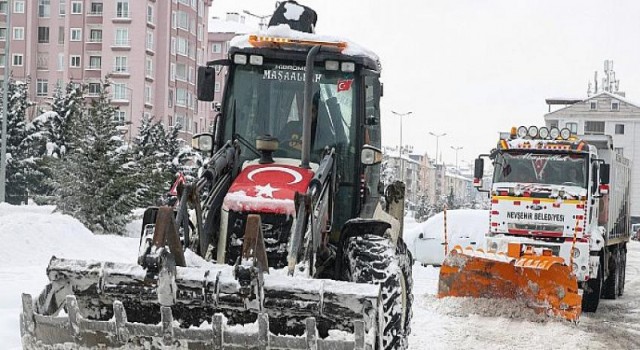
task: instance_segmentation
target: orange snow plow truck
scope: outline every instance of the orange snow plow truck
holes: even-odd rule
[[[624,292],[627,244],[630,237],[629,191],[630,181],[630,162],[614,150],[611,137],[606,135],[594,135],[577,138],[568,129],[528,127],[522,126],[502,135],[496,148],[488,155],[481,155],[475,162],[474,185],[481,190],[484,171],[484,157],[489,157],[493,164],[493,176],[489,194],[491,200],[490,217],[485,250],[459,247],[455,247],[446,258],[441,269],[438,297],[508,298],[520,301],[540,312],[574,321],[578,319],[582,311],[595,312],[601,298],[615,299]]]

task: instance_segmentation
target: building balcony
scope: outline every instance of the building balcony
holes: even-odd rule
[[[90,11],[86,14],[89,16],[93,16],[95,17],[99,16],[103,16],[103,12],[101,11]]]
[[[112,22],[115,23],[131,23],[132,20],[130,11],[121,11],[123,12],[118,12],[116,13],[116,17],[112,18]]]
[[[97,65],[90,65],[85,68],[87,70],[101,70],[102,68],[101,66]]]
[[[88,38],[86,42],[86,43],[91,44],[99,44],[103,42],[102,38]]]
[[[130,50],[131,48],[131,40],[116,40],[111,47],[114,50]]]
[[[128,67],[118,67],[110,73],[111,76],[121,78],[125,78],[130,76],[130,71],[129,73]]]

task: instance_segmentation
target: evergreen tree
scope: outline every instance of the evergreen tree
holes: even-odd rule
[[[32,159],[30,159],[31,153],[25,140],[27,135],[26,126],[26,114],[29,107],[33,106],[33,102],[29,101],[27,96],[28,90],[28,82],[17,81],[11,78],[9,82],[8,97],[7,135],[6,146],[7,144],[6,182],[6,201],[13,204],[19,204],[27,201],[27,180],[30,172]],[[0,106],[0,122],[4,116],[1,105]]]
[[[135,185],[135,179],[128,170],[128,161],[127,148],[116,127],[118,125],[114,120],[115,108],[111,106],[107,93],[108,83],[104,83],[99,96],[91,102],[91,107],[84,113],[80,114],[77,123],[71,123],[74,127],[68,131],[70,136],[68,142],[74,146],[66,152],[65,160],[55,164],[53,175],[58,209],[75,217],[95,233],[122,234],[133,205],[132,195]]]
[[[47,117],[44,121],[49,132],[48,137],[48,155],[58,158],[63,158],[66,152],[73,147],[70,141],[71,132],[74,128],[74,124],[78,121],[81,114],[86,107],[84,95],[87,88],[86,84],[80,84],[68,83],[63,91],[60,86],[57,87],[53,97],[53,101],[50,113],[46,113]]]

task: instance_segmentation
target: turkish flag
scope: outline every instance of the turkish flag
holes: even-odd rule
[[[346,91],[350,90],[353,82],[353,79],[349,79],[347,80],[338,80],[337,87],[337,91],[339,92]]]
[[[179,184],[183,183],[182,184],[186,183],[186,180],[183,174],[181,173],[180,172],[176,180],[172,186],[169,192],[169,195],[173,196],[177,196],[177,189],[179,185]]]

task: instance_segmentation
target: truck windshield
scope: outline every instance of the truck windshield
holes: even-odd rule
[[[587,188],[587,163],[584,155],[574,154],[548,154],[526,153],[508,152],[510,153],[499,153],[495,159],[494,182],[533,183],[553,185],[560,185],[575,186]]]
[[[262,66],[248,65],[238,65],[234,67],[226,94],[225,127],[225,140],[235,135],[254,145],[257,136],[270,135],[279,138],[279,150],[274,153],[274,157],[301,159],[301,147],[304,94],[304,63],[270,63],[266,62]],[[352,157],[355,150],[350,150],[351,139],[355,138],[355,110],[356,106],[354,74],[337,71],[327,71],[318,67],[315,71],[313,91],[313,109],[311,161],[318,163],[325,146],[335,147],[339,156],[344,160]],[[254,159],[258,156],[243,145],[242,154],[244,159]]]

